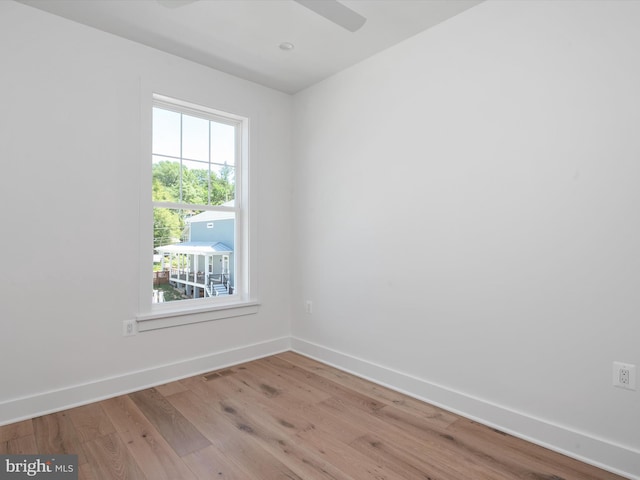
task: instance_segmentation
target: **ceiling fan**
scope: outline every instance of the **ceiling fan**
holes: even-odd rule
[[[363,26],[366,21],[366,18],[336,0],[292,0],[297,3],[311,10],[321,16],[346,29],[351,32],[355,32]],[[162,5],[171,8],[175,8],[199,1],[197,0],[156,0]]]

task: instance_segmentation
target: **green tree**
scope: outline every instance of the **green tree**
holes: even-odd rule
[[[153,201],[179,201],[180,195],[180,164],[176,162],[166,161],[162,161],[153,165],[152,173],[154,190],[153,191]],[[156,186],[158,186],[158,193],[162,195],[163,198],[156,197]],[[161,184],[163,188],[159,188]]]
[[[201,169],[188,169],[183,166],[182,177],[182,201],[191,204],[208,204],[209,199],[208,186],[208,171]]]
[[[212,204],[221,204],[227,202],[235,197],[234,171],[234,167],[230,166],[226,162],[221,169],[218,176],[212,175]]]
[[[184,227],[184,220],[180,214],[179,211],[165,208],[154,208],[154,248],[164,245],[172,244],[179,241]]]
[[[167,186],[162,183],[160,179],[154,177],[152,181],[152,197],[154,201],[170,201],[175,202],[177,200]]]

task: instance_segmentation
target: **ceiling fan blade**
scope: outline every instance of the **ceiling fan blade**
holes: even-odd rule
[[[197,1],[198,0],[157,0],[158,3],[164,7],[173,8],[181,7]]]
[[[366,18],[336,0],[293,0],[320,15],[346,29],[352,32],[356,31],[362,27],[366,21]]]

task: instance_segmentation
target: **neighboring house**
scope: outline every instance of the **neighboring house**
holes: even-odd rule
[[[235,240],[235,221],[233,212],[206,211],[186,219],[188,232],[188,241],[164,246],[156,247],[161,262],[162,270],[170,270],[169,281],[173,286],[184,290],[186,294],[194,298],[232,294],[234,290],[234,260],[233,256]],[[232,206],[234,202],[227,202],[224,206]]]

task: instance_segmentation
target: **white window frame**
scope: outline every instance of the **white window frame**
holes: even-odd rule
[[[136,319],[138,332],[258,313],[255,259],[255,243],[251,237],[256,235],[252,220],[250,169],[250,118],[215,109],[201,103],[196,103],[150,92],[142,102],[142,137],[140,183],[140,267],[138,312]],[[153,305],[151,292],[152,288],[153,254],[153,207],[181,208],[180,204],[169,202],[153,202],[151,193],[152,177],[152,109],[156,106],[190,115],[197,116],[236,125],[238,134],[236,135],[235,194],[234,206],[193,205],[211,211],[235,212],[235,245],[234,249],[235,271],[235,295],[182,300]]]

